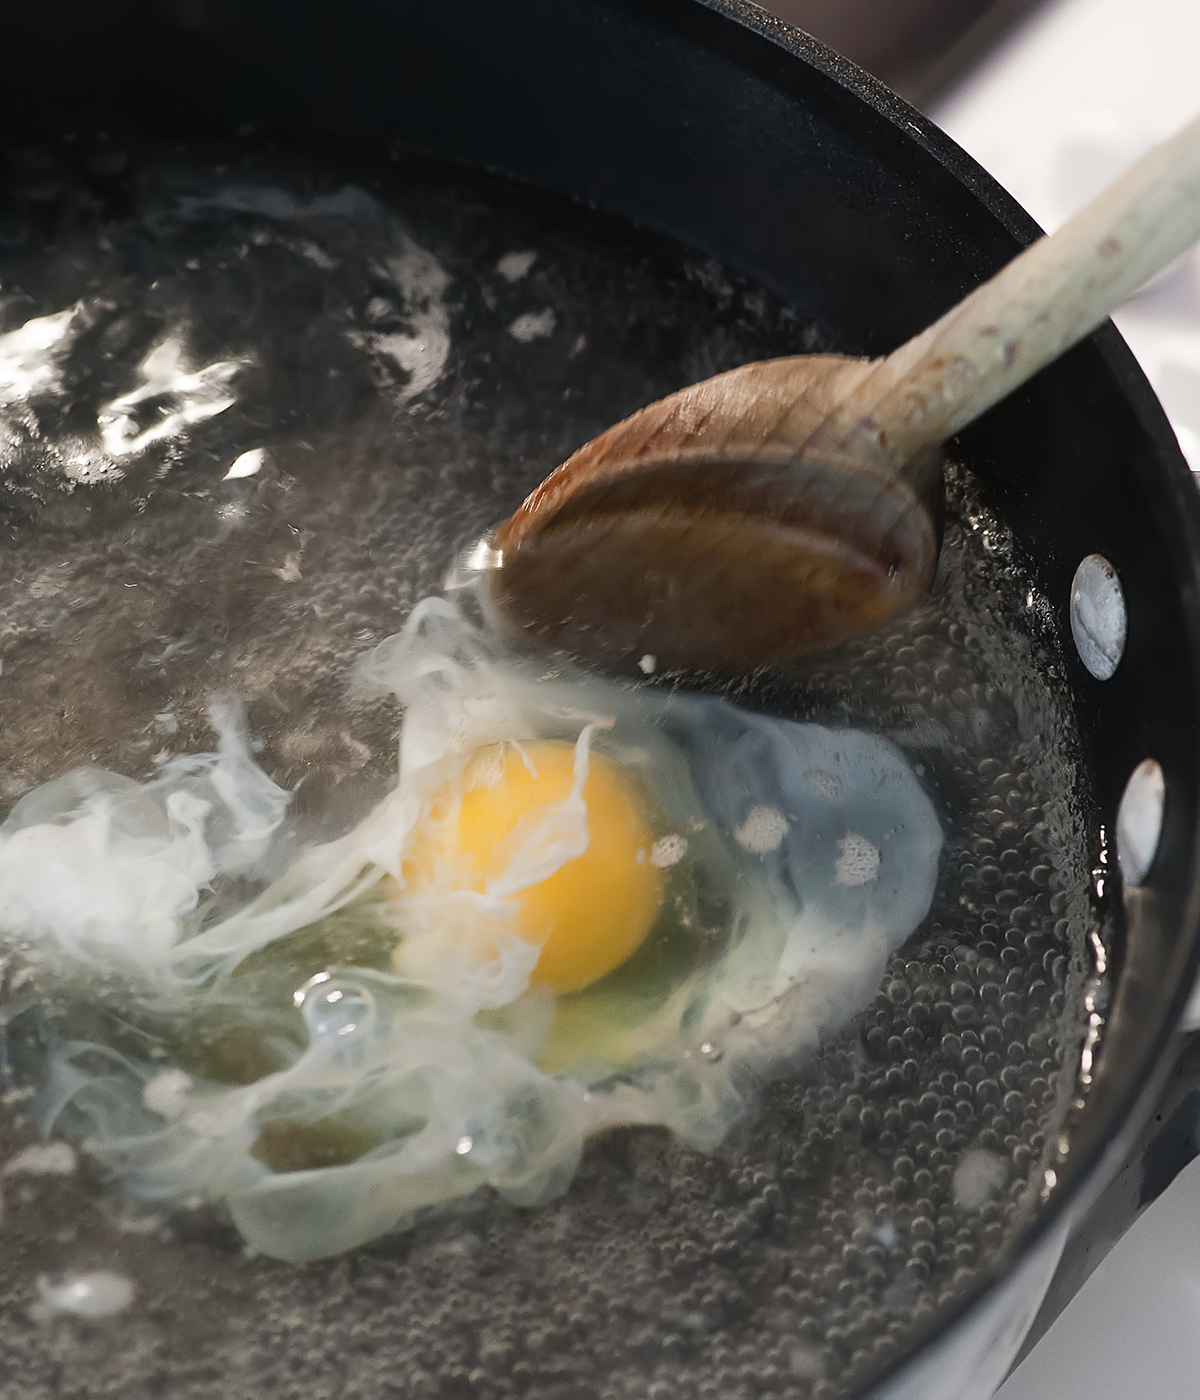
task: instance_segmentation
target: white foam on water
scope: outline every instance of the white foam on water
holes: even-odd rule
[[[70,346],[77,308],[73,307],[59,312],[29,320],[23,325],[0,336],[0,408],[23,404],[35,395],[53,391],[60,386],[60,359]]]
[[[764,854],[778,850],[784,841],[789,825],[787,818],[777,809],[763,805],[756,805],[749,810],[743,823],[734,833],[736,840],[746,850],[754,854]]]
[[[952,1191],[955,1204],[961,1211],[978,1211],[1003,1188],[1008,1178],[1008,1170],[1004,1161],[995,1153],[983,1148],[977,1148],[965,1153],[956,1167],[952,1181]]]
[[[47,1143],[30,1145],[18,1152],[4,1164],[3,1175],[8,1176],[20,1174],[69,1176],[74,1174],[77,1164],[77,1153],[71,1145],[62,1140]]]
[[[56,1279],[43,1275],[38,1278],[37,1287],[43,1312],[50,1315],[63,1314],[88,1319],[100,1319],[114,1316],[129,1308],[137,1292],[131,1279],[112,1270],[100,1269],[73,1274]]]
[[[450,278],[436,258],[404,233],[396,232],[398,251],[380,264],[376,271],[395,286],[400,295],[405,317],[411,328],[407,331],[350,331],[350,340],[400,370],[407,378],[394,387],[398,402],[407,403],[433,388],[443,375],[451,351],[450,316],[445,297],[450,285]]]
[[[535,250],[521,250],[507,253],[500,258],[496,265],[496,272],[508,282],[515,283],[524,279],[530,271],[538,256]]]
[[[552,308],[547,307],[541,311],[524,313],[515,318],[508,328],[509,334],[520,343],[529,343],[537,339],[550,337],[557,324],[556,314]]]
[[[866,884],[877,878],[881,862],[881,854],[879,848],[865,837],[850,831],[839,842],[839,855],[835,865],[835,883],[850,888]]]
[[[178,335],[168,336],[147,355],[140,368],[141,384],[103,406],[97,416],[101,444],[112,457],[135,455],[154,443],[173,438],[189,426],[223,413],[237,401],[228,387],[241,366],[241,360],[219,360],[195,370],[188,370],[182,340]],[[134,409],[150,399],[161,399],[157,421],[141,429]]]

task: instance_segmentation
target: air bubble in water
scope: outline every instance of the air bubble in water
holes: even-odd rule
[[[375,1021],[374,999],[366,988],[354,982],[335,980],[326,972],[314,976],[294,994],[295,1004],[301,1009],[313,1037],[327,1041],[360,1039],[369,1033]]]
[[[467,1125],[468,1129],[458,1140],[455,1146],[455,1153],[460,1157],[469,1159],[473,1165],[482,1169],[492,1177],[501,1175],[510,1169],[520,1154],[520,1146],[513,1133],[517,1130],[514,1124],[505,1123],[502,1118],[500,1122],[475,1120]]]

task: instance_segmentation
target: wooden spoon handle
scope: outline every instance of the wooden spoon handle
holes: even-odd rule
[[[1200,118],[1146,156],[1054,234],[1041,238],[944,316],[879,363],[808,441],[805,455],[820,455],[825,448],[870,458],[882,451],[896,463],[905,463],[959,431],[1099,325],[1117,306],[1200,237]]]

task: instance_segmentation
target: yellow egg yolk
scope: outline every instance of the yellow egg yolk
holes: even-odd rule
[[[523,939],[541,949],[529,983],[563,994],[584,988],[620,966],[646,940],[662,901],[662,874],[650,861],[653,839],[642,798],[616,765],[592,752],[581,796],[586,806],[588,842],[583,853],[562,863],[551,875],[509,896],[505,902],[508,925]],[[433,802],[428,822],[411,836],[402,863],[405,892],[418,895],[448,888],[485,893],[510,865],[515,829],[528,818],[536,822],[546,807],[566,801],[574,785],[575,750],[571,744],[543,740],[517,748],[505,746],[480,752],[468,763],[457,814],[445,793]],[[402,946],[396,961],[405,965]]]

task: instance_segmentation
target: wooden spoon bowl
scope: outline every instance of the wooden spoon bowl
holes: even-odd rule
[[[811,460],[803,451],[812,434],[870,369],[871,361],[811,355],[748,365],[651,404],[588,444],[554,471],[489,540],[498,566],[489,577],[490,603],[503,621],[540,645],[598,659],[617,667],[670,665],[742,667],[787,659],[834,636],[866,631],[915,601],[927,586],[937,559],[936,519],[911,478],[901,478],[881,464],[832,452]],[[807,392],[798,400],[794,390],[797,364],[805,367]],[[930,468],[923,480],[936,486],[940,473]]]
[[[1054,235],[1038,241],[929,327],[880,361],[806,355],[753,364],[692,386],[641,410],[586,445],[558,468],[492,536],[488,593],[497,618],[535,642],[621,666],[638,659],[645,670],[682,664],[739,668],[786,659],[871,629],[916,601],[933,575],[939,545],[936,512],[941,444],[1079,340],[1200,236],[1200,120],[1145,157]]]

